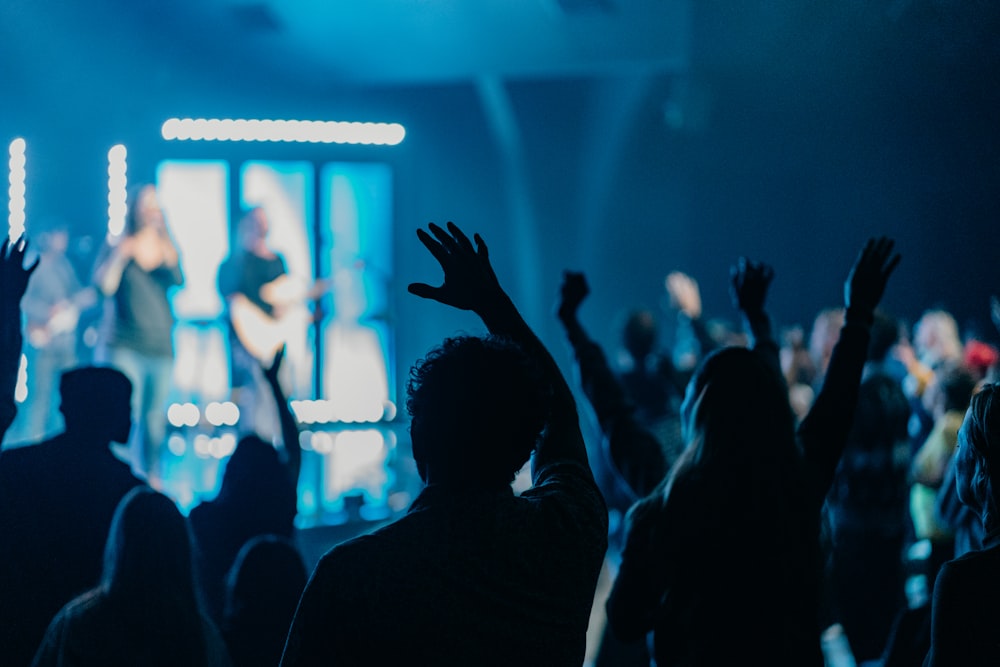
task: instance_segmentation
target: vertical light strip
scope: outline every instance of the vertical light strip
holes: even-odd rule
[[[127,164],[126,160],[127,154],[126,147],[120,143],[110,149],[108,153],[108,232],[111,237],[119,237],[124,231],[127,208]]]
[[[10,239],[16,239],[24,233],[25,214],[25,173],[26,158],[25,154],[26,144],[24,138],[16,138],[9,144],[9,175],[8,234]]]

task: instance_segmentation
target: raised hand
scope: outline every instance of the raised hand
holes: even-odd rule
[[[0,249],[0,293],[5,313],[18,310],[30,277],[38,265],[39,259],[35,260],[30,267],[24,267],[24,260],[28,245],[27,241],[23,236],[13,241],[6,237]]]
[[[673,271],[665,279],[665,288],[671,298],[671,304],[692,319],[698,319],[702,312],[702,305],[699,287],[696,281],[688,275],[678,271]]]
[[[774,275],[773,269],[769,265],[758,262],[753,262],[742,256],[730,270],[731,294],[734,304],[740,311],[749,316],[763,313],[767,292]]]
[[[579,306],[589,294],[589,287],[583,273],[578,272],[564,271],[563,280],[560,290],[560,300],[557,312],[559,318],[564,321],[575,318]]]
[[[886,237],[869,239],[859,254],[845,282],[844,294],[846,310],[871,318],[883,295],[888,279],[899,263],[901,256],[897,253],[893,253],[894,241]]]
[[[444,283],[437,287],[422,283],[412,283],[407,287],[410,293],[423,298],[431,299],[458,309],[475,311],[479,315],[506,298],[490,263],[488,247],[478,234],[474,235],[475,247],[465,234],[452,222],[447,222],[447,231],[432,222],[428,226],[430,234],[421,229],[417,229],[417,236],[423,244],[439,262],[444,272]]]

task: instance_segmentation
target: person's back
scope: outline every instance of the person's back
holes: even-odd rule
[[[0,454],[0,626],[0,641],[10,665],[27,664],[54,613],[74,596],[97,583],[101,571],[104,546],[116,506],[129,490],[143,483],[109,449],[110,440],[126,441],[129,427],[129,381],[117,371],[106,368],[81,368],[64,374],[61,389],[68,431],[44,443],[8,450]],[[93,420],[93,426],[80,427],[80,419]],[[97,413],[95,401],[104,401],[102,413]],[[103,414],[106,422],[93,419],[94,414]]]
[[[336,547],[320,561],[299,604],[282,661],[283,666],[342,664],[580,665],[584,661],[586,633],[596,583],[607,544],[607,512],[588,465],[573,397],[552,358],[524,322],[494,277],[483,242],[477,237],[477,248],[451,223],[448,232],[431,225],[436,241],[421,231],[417,234],[446,271],[444,286],[410,285],[411,293],[478,313],[493,335],[482,338],[465,336],[446,340],[411,371],[407,402],[414,458],[426,486],[403,518],[376,532]],[[533,451],[533,488],[516,497],[510,485]]]
[[[594,521],[595,508],[602,507],[596,489],[574,465],[558,465],[542,471],[539,484],[518,498],[509,489],[497,491],[454,490],[430,487],[420,495],[404,518],[370,535],[362,536],[335,548],[324,557],[314,576],[312,596],[301,604],[312,604],[317,596],[338,601],[330,607],[326,633],[332,649],[350,664],[580,665],[583,660],[583,644],[593,590],[581,583],[595,579],[603,552],[602,524]],[[362,571],[376,576],[358,576]]]

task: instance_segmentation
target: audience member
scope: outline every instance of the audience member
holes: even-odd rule
[[[283,347],[275,355],[273,362],[263,373],[277,407],[283,447],[281,452],[258,436],[250,435],[242,437],[226,465],[219,493],[214,500],[202,502],[190,511],[190,521],[196,545],[197,573],[207,610],[215,622],[221,621],[225,594],[225,579],[240,549],[252,538],[263,535],[277,535],[291,540],[294,533],[294,523],[297,507],[297,485],[301,463],[301,453],[298,428],[278,378],[284,355]]]
[[[413,455],[426,486],[403,518],[375,532],[338,545],[321,559],[300,601],[282,661],[284,667],[327,664],[580,665],[584,659],[586,629],[607,540],[607,511],[591,474],[573,397],[556,365],[496,280],[485,243],[476,234],[475,245],[451,222],[447,231],[431,223],[430,234],[418,229],[418,237],[444,269],[443,285],[410,284],[410,293],[477,314],[490,330],[491,336],[449,338],[414,367],[408,389]],[[510,482],[532,453],[532,488],[515,497]]]
[[[146,667],[227,667],[230,663],[221,635],[199,608],[192,569],[191,543],[186,521],[171,499],[145,487],[134,489],[123,498],[114,515],[104,554],[104,566],[100,584],[69,602],[54,617],[35,656],[33,667],[105,667],[113,665],[142,665]]]
[[[830,590],[834,619],[842,625],[856,661],[860,662],[879,658],[884,648],[894,619],[905,603],[903,555],[908,539],[909,447],[907,429],[910,409],[899,378],[889,375],[887,364],[890,351],[898,338],[899,327],[894,320],[876,311],[853,423],[825,505],[831,533],[830,568]]]
[[[986,531],[982,550],[974,551],[943,565],[937,579],[934,590],[931,630],[931,647],[924,664],[929,667],[962,665],[972,667],[1000,664],[1000,644],[997,640],[997,629],[1000,625],[1000,611],[996,603],[1000,596],[1000,468],[998,456],[1000,440],[1000,386],[990,383],[974,396],[959,433],[955,459],[956,487],[960,501],[980,513]]]
[[[755,340],[752,349],[729,347],[708,355],[688,385],[681,416],[688,447],[665,480],[630,511],[628,536],[620,570],[607,606],[612,628],[625,640],[652,632],[657,665],[713,665],[755,662],[773,665],[821,665],[819,614],[820,550],[818,538],[821,507],[848,436],[861,376],[874,309],[899,258],[893,255],[891,240],[870,240],[857,259],[845,285],[846,319],[816,402],[796,432],[769,320],[763,306],[772,273],[769,267],[743,261],[733,272],[733,294]]]
[[[70,599],[96,584],[101,572],[101,560],[113,513],[123,495],[143,482],[110,449],[111,442],[126,443],[129,437],[131,384],[118,370],[101,367],[84,367],[65,372],[60,381],[61,406],[65,424],[64,432],[40,444],[0,451],[0,570],[0,642],[8,665],[28,665],[52,616]]]
[[[636,410],[607,361],[603,351],[588,335],[579,320],[577,311],[590,291],[583,273],[565,272],[561,288],[557,316],[564,327],[575,357],[582,387],[596,415],[604,444],[600,453],[608,457],[619,479],[625,484],[627,493],[605,494],[610,510],[622,517],[631,504],[651,491],[664,477],[669,467],[670,460],[661,443],[647,425],[637,417]],[[643,642],[620,642],[605,625],[595,663],[599,665],[611,664],[618,666],[649,664],[648,650]],[[623,536],[621,521],[612,524],[608,556],[611,571],[615,570]]]
[[[290,541],[273,535],[252,538],[240,551],[227,578],[226,603],[222,625],[222,630],[234,667],[274,667],[279,664],[292,619],[308,576],[302,557]]]
[[[169,233],[154,185],[142,184],[132,189],[123,237],[111,237],[98,259],[93,281],[113,306],[108,312],[106,351],[107,361],[126,374],[133,384],[133,414],[138,426],[132,436],[137,442],[138,465],[152,483],[159,484],[160,453],[166,433],[166,403],[171,384],[173,364],[173,332],[174,317],[168,297],[168,290],[182,283],[178,251]]]

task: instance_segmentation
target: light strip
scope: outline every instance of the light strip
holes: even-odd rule
[[[406,135],[405,128],[397,123],[290,120],[211,119],[171,118],[164,122],[160,132],[165,140],[196,141],[241,141],[394,145],[401,143]]]
[[[127,151],[125,145],[117,144],[108,151],[108,231],[111,236],[116,237],[121,235],[124,230],[127,211]]]
[[[23,234],[25,227],[25,197],[26,157],[25,153],[26,143],[23,138],[16,138],[9,144],[9,172],[8,235],[11,240],[17,239]]]

